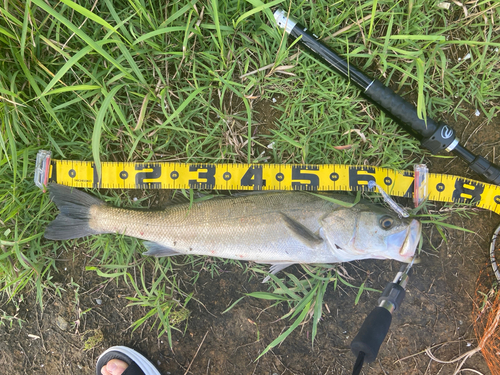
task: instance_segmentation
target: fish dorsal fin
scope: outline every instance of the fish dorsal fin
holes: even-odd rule
[[[314,233],[302,224],[282,213],[280,213],[288,229],[293,233],[294,237],[303,243],[307,246],[313,248],[323,243],[323,238]]]
[[[161,244],[155,242],[145,241],[143,243],[147,250],[147,252],[144,252],[143,255],[159,257],[164,257],[173,256],[181,254],[173,249],[170,248]]]

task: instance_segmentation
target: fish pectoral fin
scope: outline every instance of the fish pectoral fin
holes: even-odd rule
[[[293,233],[295,238],[296,238],[307,246],[313,248],[318,246],[322,244],[324,240],[318,235],[314,233],[302,224],[282,213],[281,215],[288,229]]]
[[[275,263],[271,265],[269,272],[271,274],[275,274],[280,271],[294,264],[295,263]],[[262,282],[262,283],[266,283],[270,278],[270,276],[266,276]]]
[[[143,255],[153,256],[158,257],[164,257],[173,256],[181,254],[173,249],[159,243],[147,241],[144,241],[143,243],[147,250],[147,252],[144,252]]]

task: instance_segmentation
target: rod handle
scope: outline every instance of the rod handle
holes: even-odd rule
[[[421,141],[421,145],[429,150],[431,153],[436,154],[445,149],[453,148],[458,142],[456,135],[454,130],[444,123],[436,122],[430,118],[425,119],[419,119],[416,107],[376,79],[375,78],[363,94],[386,111],[401,124],[406,131],[415,136]]]
[[[351,343],[351,350],[357,358],[360,352],[366,353],[364,360],[367,364],[373,362],[377,357],[380,347],[384,340],[390,327],[392,319],[392,314],[386,309],[382,307],[376,307],[366,318],[358,333]]]

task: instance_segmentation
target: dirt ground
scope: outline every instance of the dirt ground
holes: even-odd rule
[[[173,349],[168,348],[166,335],[158,339],[156,329],[151,329],[151,322],[132,332],[130,325],[147,312],[143,307],[128,307],[124,297],[133,295],[133,290],[123,283],[116,284],[99,277],[92,271],[85,271],[91,257],[85,247],[62,253],[57,262],[60,273],[53,275],[53,280],[65,290],[59,296],[46,290],[43,312],[33,294],[25,296],[17,312],[13,303],[0,302],[0,311],[23,320],[21,327],[16,323],[0,325],[0,374],[93,374],[96,359],[103,350],[112,345],[128,345],[146,354],[164,374],[323,374],[350,374],[355,360],[348,347],[366,315],[376,306],[379,293],[363,293],[359,304],[355,305],[356,290],[344,287],[334,290],[330,285],[324,298],[327,308],[319,326],[316,340],[312,348],[310,323],[292,333],[283,343],[255,362],[260,352],[291,323],[278,320],[289,308],[285,305],[269,308],[271,302],[246,298],[226,314],[221,313],[244,293],[268,290],[256,277],[250,279],[238,266],[222,266],[220,274],[212,276],[203,270],[193,290],[195,298],[187,306],[191,312],[189,320],[173,333]],[[453,374],[455,364],[441,364],[431,360],[425,353],[426,348],[446,343],[432,350],[439,359],[449,360],[476,346],[477,342],[472,326],[472,310],[477,278],[482,271],[486,288],[493,282],[489,265],[488,251],[491,234],[500,221],[497,215],[486,211],[468,209],[471,219],[454,213],[449,222],[470,229],[474,234],[448,229],[446,243],[432,227],[423,228],[426,239],[420,265],[416,265],[408,286],[407,296],[400,310],[395,313],[390,331],[375,362],[364,367],[363,374]],[[448,119],[468,148],[490,158],[500,140],[498,119],[488,124],[483,116],[475,117],[471,107],[471,123],[455,123]],[[395,275],[399,267],[396,261],[362,261],[344,265],[358,286],[366,280],[367,286],[381,290]],[[432,172],[456,174],[477,179],[460,160],[430,158],[427,163]],[[465,366],[490,375],[482,355],[478,353],[468,360]],[[90,350],[84,351],[84,340],[95,334],[99,329],[103,335],[102,342]],[[193,273],[191,266],[184,266],[179,272],[188,282]],[[298,278],[302,275],[300,266],[290,269]]]

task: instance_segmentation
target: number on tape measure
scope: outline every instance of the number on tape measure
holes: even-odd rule
[[[269,164],[220,164],[153,162],[142,163],[122,162],[101,162],[102,178],[100,182],[93,162],[50,160],[49,181],[76,187],[99,188],[160,189],[187,188],[208,190],[212,189],[227,190],[298,190],[315,191],[319,190],[352,191],[369,191],[368,183],[373,180],[390,195],[412,198],[413,194],[413,171],[395,171],[390,169],[370,166],[342,165],[291,165]],[[428,173],[428,186],[429,200],[476,205],[500,213],[500,187],[456,176]],[[45,172],[41,170],[38,174]]]
[[[317,174],[305,172],[306,171],[319,171],[319,166],[292,166],[292,186],[291,184],[293,190],[306,190],[313,191],[318,190],[319,184],[319,178]],[[306,183],[302,182],[304,181],[309,181]]]
[[[257,165],[249,167],[243,176],[240,181],[241,186],[247,187],[252,186],[254,190],[262,190],[262,188],[266,186],[266,181],[263,177],[263,169],[261,165]]]
[[[375,167],[366,167],[351,166],[349,169],[349,182],[350,190],[368,190],[368,182],[372,181],[376,182],[375,173]]]
[[[460,203],[473,204],[481,201],[481,196],[485,188],[484,184],[477,181],[473,181],[461,178],[457,178],[454,186],[455,188],[453,192],[452,197],[453,202]]]
[[[150,181],[160,178],[162,173],[162,166],[158,164],[154,163],[147,163],[143,164],[135,164],[135,170],[140,172],[136,173],[135,178],[135,187],[139,189],[162,189],[161,182]]]
[[[198,189],[209,190],[214,188],[216,184],[215,181],[215,175],[216,169],[215,165],[205,164],[195,164],[189,166],[189,172],[197,172],[197,176],[196,179],[189,179],[189,187],[193,189]]]

